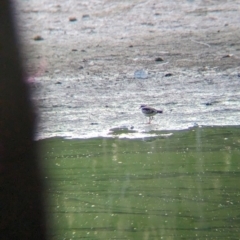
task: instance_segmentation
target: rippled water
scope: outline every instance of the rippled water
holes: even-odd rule
[[[45,149],[44,160],[46,179],[50,200],[48,213],[53,222],[51,233],[51,239],[191,239],[239,239],[239,203],[240,189],[239,185],[240,167],[239,158],[240,128],[236,127],[198,127],[185,131],[177,131],[170,135],[135,140],[114,138],[99,138],[84,140],[68,140],[60,138],[55,138],[39,141],[44,151]]]

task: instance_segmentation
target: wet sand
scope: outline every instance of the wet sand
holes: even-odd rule
[[[39,113],[39,127],[35,138],[44,138],[58,136],[73,138],[85,138],[101,136],[111,136],[111,129],[126,129],[124,137],[142,137],[160,133],[164,130],[184,129],[195,126],[211,125],[239,125],[239,104],[240,94],[239,90],[240,72],[239,66],[240,50],[239,12],[240,4],[236,1],[165,1],[157,2],[152,0],[148,1],[74,1],[40,1],[19,1],[18,7],[20,20],[19,24],[20,32],[25,51],[26,65],[29,77],[28,81],[33,91],[33,98]],[[145,124],[146,120],[139,110],[140,104],[147,104],[164,110],[164,114],[155,118],[150,126]],[[147,78],[141,79],[134,78],[134,71],[144,69],[147,74]]]

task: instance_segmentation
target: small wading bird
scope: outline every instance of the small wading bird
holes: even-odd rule
[[[147,117],[149,117],[149,121],[148,124],[150,124],[152,119],[153,119],[153,116],[159,113],[163,113],[163,111],[162,110],[158,110],[154,108],[150,107],[146,105],[141,105],[140,108],[143,114]]]

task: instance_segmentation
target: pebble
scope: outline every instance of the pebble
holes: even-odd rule
[[[232,54],[229,54],[222,56],[222,58],[228,58],[232,57]]]
[[[39,35],[36,35],[33,39],[36,41],[40,41],[45,39]]]
[[[148,72],[146,70],[142,69],[140,70],[136,70],[134,73],[134,78],[139,79],[147,79],[148,77]]]
[[[213,104],[210,102],[205,103],[206,106],[211,106]]]
[[[156,62],[164,61],[161,57],[158,57],[156,58],[155,59]]]
[[[77,18],[75,17],[69,17],[69,21],[72,22],[77,21]]]
[[[82,14],[82,19],[86,20],[90,18],[90,15],[88,14],[84,14],[83,16]]]

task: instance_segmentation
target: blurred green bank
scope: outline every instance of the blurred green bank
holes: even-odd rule
[[[174,132],[171,136],[146,139],[137,139],[101,138],[82,140],[69,140],[58,138],[49,139],[40,141],[44,154],[45,179],[48,187],[47,191],[49,195],[48,215],[52,222],[51,239],[57,240],[84,239],[134,239],[138,240],[167,239],[239,239],[240,233],[240,131],[240,127],[204,127]]]

